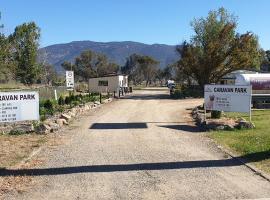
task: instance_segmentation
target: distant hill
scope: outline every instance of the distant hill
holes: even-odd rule
[[[82,41],[75,41],[70,43],[62,44],[57,44],[45,47],[39,50],[40,57],[45,58],[47,62],[53,65],[58,73],[64,72],[61,65],[64,61],[69,61],[73,62],[75,57],[79,55],[83,51],[87,50],[91,50],[96,52],[105,54],[109,59],[109,60],[118,64],[121,66],[125,63],[127,57],[134,53],[142,55],[147,55],[152,57],[159,61],[160,61],[160,67],[163,68],[168,64],[178,61],[179,57],[175,50],[175,46],[171,45],[158,44],[154,44],[150,45],[141,43],[128,41],[120,42],[104,42]]]

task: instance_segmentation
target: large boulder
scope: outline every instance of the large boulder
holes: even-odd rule
[[[235,127],[239,129],[250,129],[255,128],[255,125],[251,122],[249,122],[245,120],[240,120],[236,126]]]
[[[48,125],[43,123],[39,125],[35,128],[35,132],[38,134],[46,134],[50,132],[51,131],[51,127]]]
[[[18,124],[14,126],[10,131],[10,133],[30,133],[34,131],[34,127],[33,124]]]

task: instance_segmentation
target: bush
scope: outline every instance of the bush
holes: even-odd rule
[[[54,106],[52,101],[48,99],[48,101],[47,99],[44,103],[44,108],[48,110],[54,110]]]
[[[71,104],[72,101],[70,96],[66,96],[65,100],[65,104],[69,104],[67,105]]]
[[[221,117],[221,111],[213,111],[215,110],[211,111],[211,118],[216,119],[220,119]]]
[[[58,105],[64,105],[65,103],[65,101],[63,97],[61,95],[58,100]]]

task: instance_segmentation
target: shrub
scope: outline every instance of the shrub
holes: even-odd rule
[[[215,110],[211,111],[211,118],[216,119],[220,119],[221,117],[221,111],[213,111]]]
[[[53,110],[54,108],[53,102],[52,101],[48,99],[48,101],[47,99],[44,103],[44,108],[48,110]]]
[[[65,100],[65,104],[71,104],[72,101],[71,100],[70,96],[66,96]]]
[[[65,103],[65,101],[63,97],[61,95],[58,100],[58,105],[64,105]]]

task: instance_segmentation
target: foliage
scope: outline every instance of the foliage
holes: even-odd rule
[[[128,58],[127,59],[125,64],[121,69],[122,73],[129,75],[129,80],[133,81],[133,82],[135,85],[140,84],[144,81],[146,81],[146,86],[150,83],[155,79],[158,72],[157,67],[157,66],[159,63],[159,62],[148,56],[143,56],[135,54],[133,54]]]
[[[64,105],[65,104],[65,100],[64,100],[63,96],[60,96],[58,100],[58,105]]]
[[[211,118],[214,119],[220,119],[221,117],[221,113],[222,115],[221,111],[217,111],[213,110],[212,112],[211,110]]]
[[[88,50],[83,52],[82,51],[81,55],[75,58],[75,63],[73,64],[69,62],[66,62],[66,61],[62,63],[62,67],[67,70],[74,70],[75,75],[76,75],[80,78],[85,81],[92,77],[102,76],[113,73],[117,73],[118,69],[119,69],[118,65],[114,63],[110,63],[105,55],[96,53],[92,51]]]
[[[177,64],[179,71],[197,82],[202,88],[206,84],[218,82],[223,76],[235,70],[244,69],[257,68],[260,64],[260,51],[257,37],[253,34],[249,32],[241,35],[236,33],[237,21],[235,17],[227,12],[224,8],[221,8],[217,11],[210,11],[206,18],[195,19],[191,24],[194,29],[195,34],[189,43],[185,42],[176,48],[181,57]]]
[[[31,84],[35,83],[38,78],[38,76],[40,73],[40,67],[37,63],[37,55],[39,43],[40,34],[40,30],[34,22],[29,22],[31,23],[25,23],[16,27],[14,32],[13,34],[9,36],[9,41],[10,39],[12,45],[14,58],[16,61],[16,78],[25,84]]]
[[[11,52],[11,46],[9,42],[8,38],[4,37],[6,36],[0,32],[0,71],[0,83],[6,83],[11,80],[14,79],[14,63]],[[0,24],[0,29],[1,29],[5,26],[2,24]],[[1,19],[1,12],[0,14],[0,21]]]

